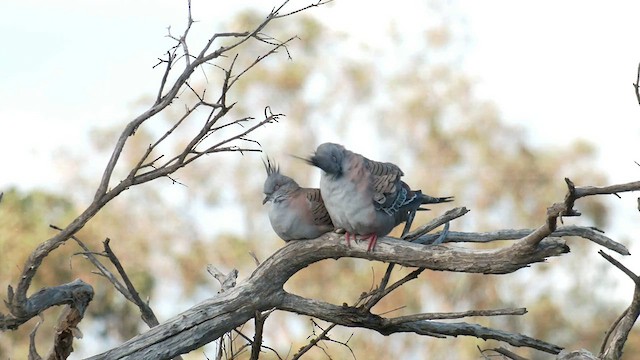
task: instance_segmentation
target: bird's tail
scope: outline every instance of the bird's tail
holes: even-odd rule
[[[423,194],[419,189],[415,192],[418,193],[421,199],[421,204],[435,204],[439,203],[450,202],[454,200],[454,196],[440,197],[433,197],[429,195]]]
[[[402,233],[401,238],[405,237],[409,231],[416,213],[418,211],[429,211],[430,209],[421,206],[427,204],[435,204],[453,201],[454,197],[453,196],[443,197],[434,197],[422,193],[420,189],[413,192],[417,196],[414,200],[406,204],[406,206],[401,210],[401,214],[398,219],[398,223],[405,222],[405,226]]]

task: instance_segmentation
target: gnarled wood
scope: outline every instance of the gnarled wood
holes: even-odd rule
[[[374,252],[366,252],[366,245],[354,244],[349,249],[342,239],[342,235],[330,232],[318,239],[290,242],[262,263],[246,281],[227,291],[190,309],[109,351],[91,358],[96,359],[130,358],[143,359],[167,358],[190,351],[215,340],[230,330],[243,324],[254,316],[255,312],[276,308],[308,315],[334,322],[346,326],[354,326],[353,316],[327,315],[324,308],[312,313],[299,307],[292,307],[290,294],[284,293],[283,284],[298,271],[317,261],[350,257],[396,263],[408,267],[422,267],[434,270],[494,274],[501,274],[513,272],[532,263],[544,261],[547,257],[560,255],[570,251],[561,239],[545,239],[534,249],[516,244],[498,250],[476,250],[443,246],[427,246],[387,237],[380,239]],[[517,335],[481,327],[477,325],[461,323],[453,326],[422,321],[413,323],[394,324],[376,330],[387,333],[410,331],[434,336],[440,334],[451,336],[466,335],[507,340]],[[561,348],[548,344],[534,347],[556,354]],[[533,344],[522,339],[510,341],[514,346],[529,346]],[[342,308],[335,305],[325,304],[333,310]],[[349,315],[353,310],[345,310]],[[367,327],[374,328],[371,323]]]
[[[47,287],[43,288],[22,302],[18,302],[11,292],[6,304],[12,314],[0,318],[0,330],[4,330],[8,329],[12,330],[16,329],[22,324],[50,307],[62,305],[71,305],[76,308],[83,314],[90,301],[92,300],[94,294],[93,287],[78,278],[72,282],[54,287]]]

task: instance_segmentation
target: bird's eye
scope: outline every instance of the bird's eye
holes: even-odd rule
[[[274,187],[274,191],[277,191],[280,187],[279,183],[278,185],[277,183]]]
[[[331,156],[333,162],[337,163],[338,161],[336,156],[334,155]]]

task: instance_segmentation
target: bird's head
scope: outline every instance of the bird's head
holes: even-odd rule
[[[341,145],[333,143],[324,143],[319,145],[314,155],[307,159],[306,160],[308,163],[321,169],[326,173],[337,177],[342,175],[343,171],[343,162],[346,149]]]
[[[300,187],[292,178],[291,178],[281,174],[278,166],[268,158],[263,162],[267,173],[267,177],[264,183],[263,191],[266,196],[263,201],[263,205],[270,201],[275,202],[281,201],[289,195],[293,191]]]

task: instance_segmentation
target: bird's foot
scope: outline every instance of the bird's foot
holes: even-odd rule
[[[349,232],[345,232],[345,238],[347,246],[348,247],[350,248],[351,246],[350,240],[351,234]],[[353,236],[356,241],[357,241],[357,238],[355,234]]]
[[[345,237],[346,243],[348,247],[351,247],[351,241],[352,237],[353,239],[357,244],[359,242],[357,241],[367,240],[369,241],[367,249],[368,252],[373,250],[377,242],[378,237],[375,233],[367,235],[360,239],[358,239],[357,234],[353,234],[348,232],[345,232]]]
[[[371,251],[374,249],[377,242],[378,237],[377,234],[373,233],[360,240],[369,240],[369,243],[367,248],[367,252]]]

